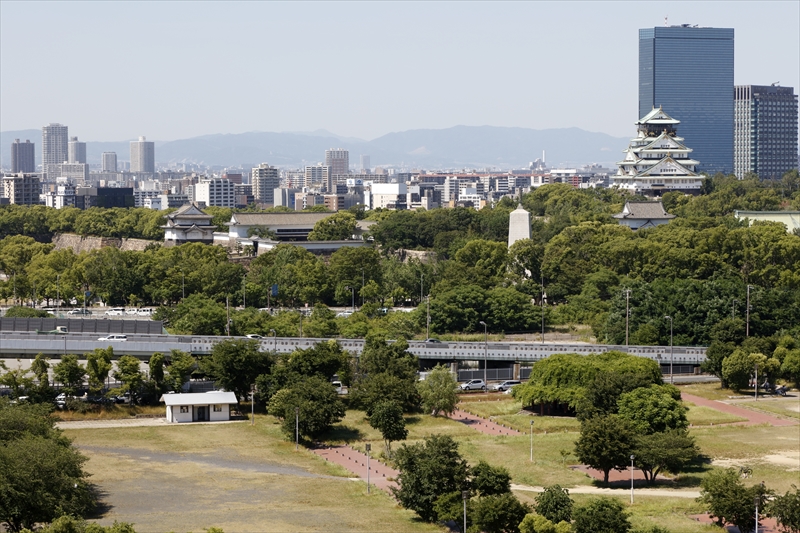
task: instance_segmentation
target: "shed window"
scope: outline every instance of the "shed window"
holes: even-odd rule
[[[180,406],[180,413],[188,413],[189,411],[189,407],[187,406]]]
[[[214,405],[213,407],[213,411],[216,412],[222,412],[222,406],[220,405]]]

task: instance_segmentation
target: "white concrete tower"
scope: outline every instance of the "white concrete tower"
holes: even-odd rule
[[[508,245],[510,247],[517,241],[525,239],[531,239],[531,222],[530,213],[524,209],[520,204],[518,208],[510,213]]]

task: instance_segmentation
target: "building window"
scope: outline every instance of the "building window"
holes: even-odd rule
[[[220,405],[214,405],[213,407],[213,411],[216,412],[222,412],[222,406]]]
[[[189,411],[189,407],[187,406],[180,406],[180,413],[188,413]]]

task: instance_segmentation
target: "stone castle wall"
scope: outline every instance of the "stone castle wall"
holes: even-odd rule
[[[78,254],[82,252],[87,252],[100,249],[104,247],[114,247],[124,251],[143,251],[150,244],[158,242],[161,245],[160,241],[152,241],[141,239],[114,238],[90,236],[84,236],[68,234],[58,234],[54,237],[53,241],[56,250],[65,249],[72,249],[74,253]]]

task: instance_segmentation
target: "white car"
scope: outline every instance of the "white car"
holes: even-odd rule
[[[521,382],[517,380],[508,380],[493,386],[494,391],[506,391],[517,385],[521,384]]]
[[[142,308],[138,309],[136,314],[139,316],[151,316],[152,314],[152,309],[150,308]]]
[[[264,337],[258,334],[248,334],[247,333],[246,338],[255,340],[259,340],[264,339]]]
[[[125,310],[125,314],[128,315],[133,315],[133,316],[137,315],[138,309],[136,308],[129,308]]]
[[[114,308],[110,309],[105,312],[105,315],[110,316],[122,316],[125,312],[124,308],[118,307],[120,308]]]
[[[109,335],[99,338],[98,341],[109,342],[123,342],[127,341],[127,336],[123,334],[109,334]]]
[[[486,390],[486,385],[482,379],[472,379],[460,385],[461,390],[465,391],[472,390]]]

